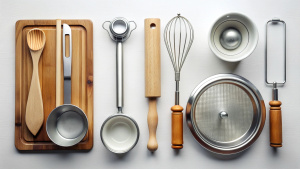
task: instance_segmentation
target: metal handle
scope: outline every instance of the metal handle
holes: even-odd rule
[[[272,96],[272,98],[273,101],[278,101],[278,94],[277,83],[275,82],[273,82]]]
[[[69,25],[65,24],[63,24],[63,58],[64,76],[64,104],[70,104],[71,102],[71,82],[72,58],[72,40],[71,29]],[[65,39],[66,35],[69,35],[69,41],[70,39],[69,48],[69,57],[66,56],[66,48]]]
[[[266,42],[265,59],[265,81],[267,85],[273,85],[271,84],[276,83],[278,85],[284,85],[286,82],[286,23],[284,21],[277,18],[275,18],[273,19],[268,21],[266,25]],[[277,82],[272,81],[268,81],[268,48],[268,34],[269,24],[279,25],[278,24],[278,23],[282,23],[283,27],[284,39],[284,47],[283,45],[284,51],[284,74],[283,81],[275,81]],[[274,60],[275,59],[278,60],[278,58],[274,58],[274,56],[272,56]]]
[[[105,29],[108,33],[111,38],[111,39],[115,41],[117,46],[116,47],[116,57],[117,71],[116,69],[117,77],[117,103],[118,113],[122,113],[123,103],[123,50],[122,43],[130,37],[132,31],[136,29],[136,23],[133,21],[129,21],[129,22],[124,18],[120,17],[118,17],[113,20],[114,21],[105,21],[102,25],[103,29]],[[123,32],[114,31],[113,24],[120,21],[124,23],[125,23],[125,29],[127,29]],[[130,28],[130,24],[133,23],[135,24],[134,28]],[[109,23],[109,25],[106,24]]]
[[[117,78],[117,103],[118,113],[122,113],[123,101],[123,49],[122,42],[117,42],[116,51],[116,56],[117,72],[116,70],[117,76],[116,76]]]

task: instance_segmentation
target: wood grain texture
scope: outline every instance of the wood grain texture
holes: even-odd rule
[[[28,46],[29,47],[32,60],[32,68],[33,66],[32,76],[26,107],[25,117],[25,121],[28,128],[33,135],[36,136],[42,125],[44,121],[44,113],[42,96],[39,78],[38,66],[41,54],[42,54],[46,39],[45,35],[43,31],[38,29],[34,29],[29,31],[26,37]]]
[[[282,125],[281,108],[281,102],[279,101],[270,101],[269,104],[271,106],[270,109],[270,129],[270,146],[273,147],[282,147]]]
[[[183,109],[184,108],[179,105],[175,105],[170,109],[173,111],[172,114],[172,148],[175,149],[182,149],[183,147],[183,112],[182,114]]]
[[[73,104],[81,108],[86,114],[89,123],[88,132],[84,139],[78,144],[74,146],[65,148],[58,146],[51,142],[46,133],[46,121],[49,114],[56,106],[56,53],[56,20],[21,20],[16,23],[16,74],[15,97],[15,145],[18,150],[90,150],[93,146],[93,26],[91,21],[87,20],[61,20],[61,24],[65,23],[71,26],[73,38],[72,46],[73,44],[72,83],[72,104]],[[39,132],[35,137],[31,134],[25,124],[25,111],[32,71],[32,66],[29,49],[26,45],[26,33],[33,28],[41,28],[45,33],[47,41],[39,63],[39,79],[41,86],[44,110],[44,124]],[[61,70],[61,77],[63,73]]]
[[[149,18],[145,20],[144,24],[145,40],[145,96],[149,98],[149,109],[147,119],[149,131],[149,139],[147,145],[148,150],[153,152],[157,150],[158,146],[156,135],[156,131],[158,123],[158,118],[156,102],[157,102],[156,98],[161,96],[161,77],[160,44],[160,19],[156,18]]]
[[[161,56],[160,47],[160,19],[156,18],[152,18],[148,19],[145,19],[144,27],[145,35],[145,96],[148,97],[160,97],[161,95],[161,67],[160,54]]]
[[[56,106],[59,106],[63,104],[63,72],[62,65],[63,61],[62,54],[62,26],[61,21],[62,20],[58,19],[56,21]]]
[[[147,119],[149,131],[149,139],[147,145],[148,150],[150,150],[152,152],[156,151],[158,149],[158,145],[156,137],[156,131],[158,122],[157,105],[157,99],[155,98],[150,98],[149,101],[149,109]]]

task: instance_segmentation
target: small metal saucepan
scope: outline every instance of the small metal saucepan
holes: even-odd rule
[[[54,143],[58,145],[63,147],[67,147],[72,146],[80,142],[85,136],[87,132],[88,128],[88,121],[86,116],[84,112],[80,108],[76,106],[71,104],[71,78],[72,52],[71,43],[70,44],[70,55],[68,58],[65,53],[65,45],[63,45],[63,55],[64,77],[64,105],[58,106],[52,111],[48,117],[46,125],[46,130],[49,137]],[[71,30],[68,25],[64,24],[63,27],[64,36],[63,37],[63,44],[65,44],[65,35],[68,34],[70,38],[70,42],[72,43],[71,36]]]

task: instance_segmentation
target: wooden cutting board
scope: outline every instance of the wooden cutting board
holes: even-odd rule
[[[66,23],[71,27],[72,33],[72,50],[73,54],[72,67],[72,104],[81,108],[85,113],[88,119],[88,132],[84,139],[78,144],[74,146],[65,148],[56,145],[48,138],[46,130],[46,121],[50,113],[56,106],[56,20],[20,20],[16,22],[16,30],[15,35],[16,41],[15,48],[16,55],[15,70],[16,70],[15,81],[15,145],[18,150],[90,150],[93,146],[93,23],[89,20],[61,20],[61,24]],[[35,27],[43,30],[46,36],[46,43],[43,52],[39,61],[39,77],[42,93],[44,112],[44,122],[37,136],[33,136],[28,129],[25,123],[25,118],[26,106],[32,73],[32,61],[26,38],[27,32]]]

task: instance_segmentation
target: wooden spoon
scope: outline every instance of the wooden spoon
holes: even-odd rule
[[[38,69],[38,65],[41,54],[45,45],[46,38],[45,33],[41,30],[36,28],[31,30],[27,33],[27,41],[30,51],[32,57],[33,67],[32,77],[31,84],[28,97],[26,109],[25,120],[27,126],[31,133],[35,136],[38,132],[40,129],[42,125],[44,120],[43,103],[40,85],[39,78]]]

